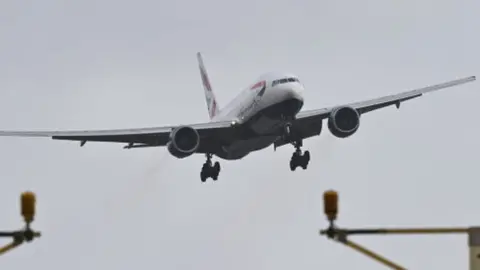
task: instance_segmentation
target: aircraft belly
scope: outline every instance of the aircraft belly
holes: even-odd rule
[[[277,120],[269,118],[265,116],[261,115],[260,117],[251,123],[250,127],[255,133],[260,134],[265,134],[272,130],[273,129],[278,127],[279,123],[281,123],[281,120]]]
[[[237,141],[228,146],[224,148],[226,154],[221,158],[230,159],[238,159],[242,158],[250,153],[250,152],[260,150],[266,148],[274,142],[276,138],[272,136],[261,136],[263,137],[258,137],[246,140]]]

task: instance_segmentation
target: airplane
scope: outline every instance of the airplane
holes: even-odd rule
[[[205,95],[210,121],[202,123],[173,125],[169,126],[129,129],[69,131],[0,131],[0,136],[49,137],[55,140],[79,141],[82,147],[87,141],[125,143],[124,149],[148,147],[166,147],[171,155],[181,160],[194,154],[203,154],[207,157],[200,173],[200,178],[203,183],[209,178],[217,180],[221,169],[219,161],[212,162],[213,156],[226,160],[239,160],[254,152],[273,146],[274,150],[279,147],[290,144],[294,146],[295,150],[290,159],[290,170],[295,171],[297,167],[307,169],[310,159],[309,150],[302,152],[303,140],[321,134],[324,119],[327,119],[327,126],[331,134],[338,138],[346,138],[355,134],[359,127],[361,115],[382,108],[393,105],[399,109],[402,102],[419,97],[430,92],[474,81],[476,77],[472,76],[382,97],[336,106],[301,111],[304,104],[304,86],[296,75],[286,72],[271,72],[260,76],[249,86],[244,89],[221,110],[211,85],[201,53],[197,52],[197,60]]]

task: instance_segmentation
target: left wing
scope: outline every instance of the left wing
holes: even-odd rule
[[[57,140],[66,140],[81,141],[81,147],[88,141],[126,143],[129,144],[124,148],[129,148],[155,146],[165,146],[169,141],[169,135],[173,129],[182,125],[170,126],[146,128],[128,129],[104,130],[65,131],[0,131],[0,136],[40,137],[50,137]],[[211,141],[216,139],[220,140],[226,136],[230,136],[233,131],[232,122],[228,121],[221,121],[217,122],[213,122],[188,125],[198,131],[201,140],[206,141]]]
[[[464,78],[450,81],[418,89],[407,91],[393,95],[385,96],[373,99],[343,105],[304,111],[299,113],[294,121],[293,121],[291,130],[295,132],[295,135],[303,139],[317,135],[319,135],[321,131],[321,121],[324,119],[329,117],[331,112],[338,107],[345,106],[351,107],[357,110],[360,115],[369,112],[395,104],[398,109],[400,107],[400,103],[412,99],[422,96],[424,94],[455,86],[474,81],[476,80],[476,76],[471,76]],[[277,147],[289,143],[282,140],[275,142],[275,147]]]

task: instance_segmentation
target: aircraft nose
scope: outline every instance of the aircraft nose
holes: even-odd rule
[[[292,88],[292,93],[293,97],[303,102],[303,96],[304,88],[302,84],[298,83],[296,83]]]
[[[279,85],[274,87],[274,89],[271,89],[276,93],[283,93],[279,96],[281,96],[285,99],[295,99],[303,103],[304,100],[303,95],[304,88],[302,84],[297,82],[293,83],[291,83]]]

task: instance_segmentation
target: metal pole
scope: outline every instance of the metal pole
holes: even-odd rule
[[[468,232],[469,252],[469,260],[470,270],[480,270],[480,227],[471,227]]]
[[[320,231],[320,235],[324,235],[328,238],[344,244],[361,253],[393,269],[406,269],[401,266],[374,252],[360,245],[348,240],[347,237],[351,235],[374,235],[397,234],[447,234],[464,233],[468,234],[469,252],[469,260],[470,270],[480,270],[480,226],[476,227],[455,227],[433,228],[372,228],[344,229],[338,228],[335,223],[338,212],[338,194],[332,190],[324,192],[324,211],[330,224],[328,228]]]
[[[21,230],[13,231],[8,231],[0,232],[0,237],[8,237],[13,238],[12,242],[4,246],[0,247],[0,255],[1,255],[17,247],[26,242],[31,242],[33,239],[41,236],[40,232],[33,231],[30,227],[31,223],[34,221],[35,211],[36,198],[34,193],[28,191],[21,194],[20,200],[21,206],[21,213],[24,219],[25,224],[25,228]]]

